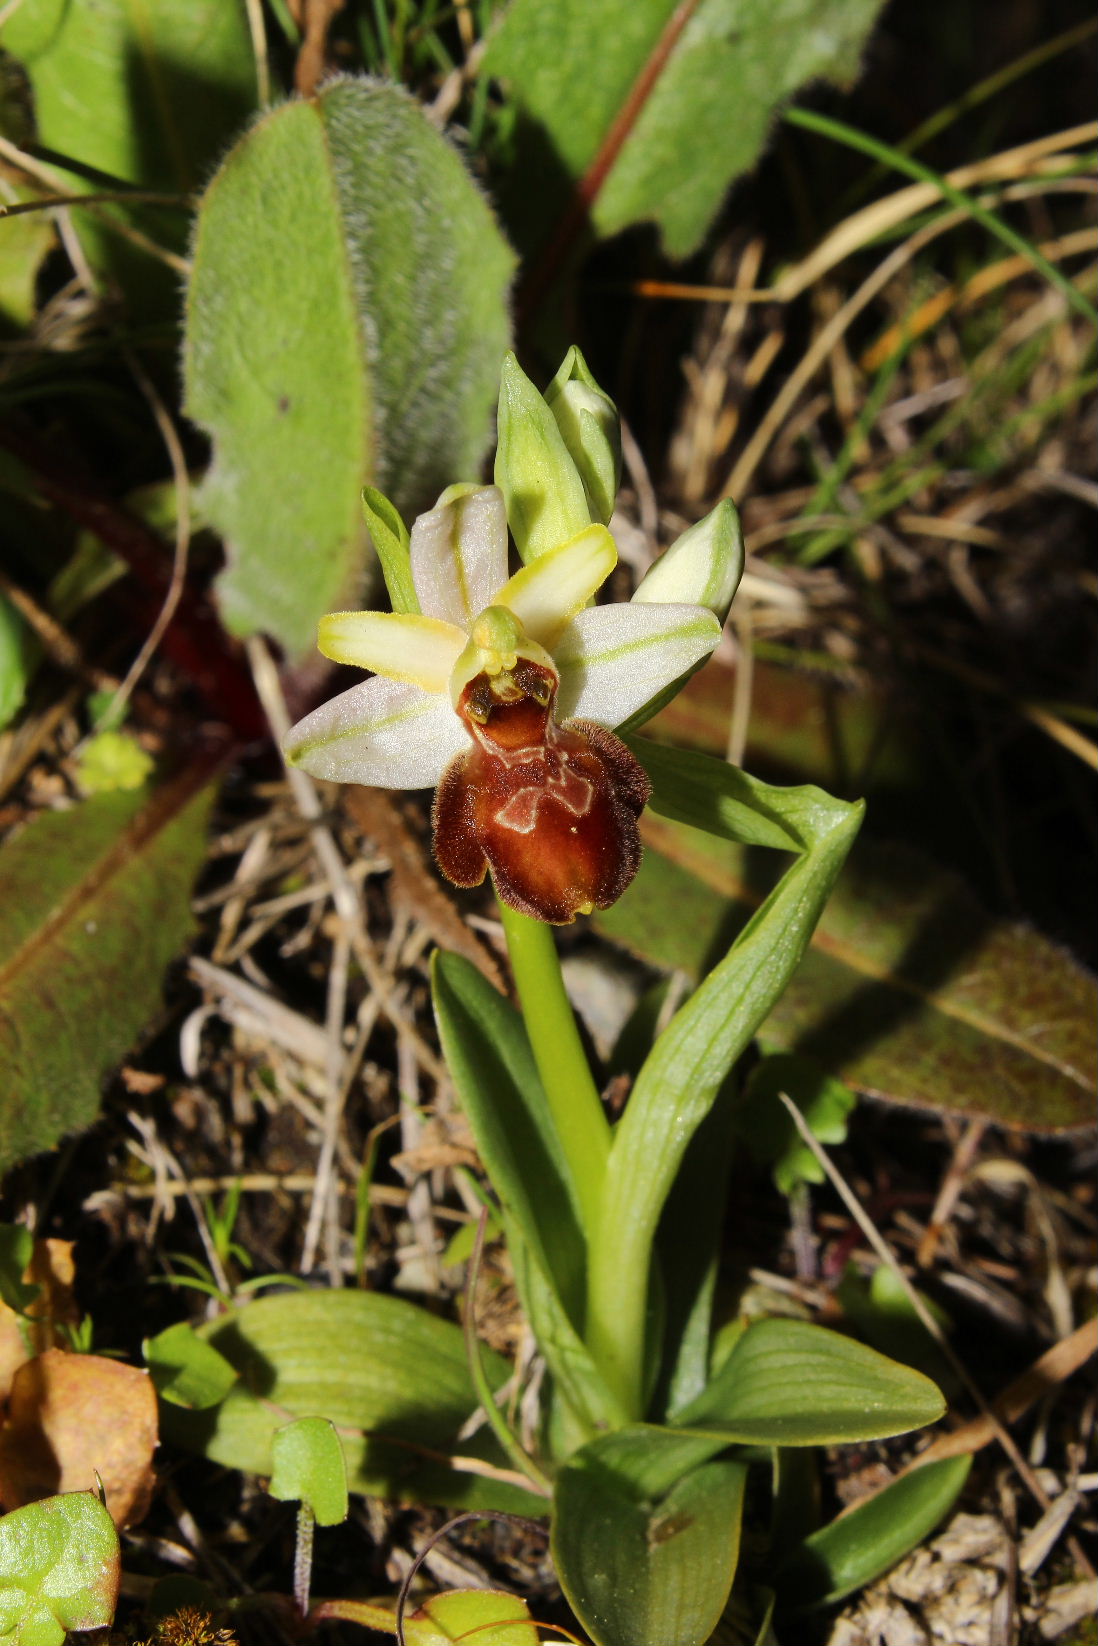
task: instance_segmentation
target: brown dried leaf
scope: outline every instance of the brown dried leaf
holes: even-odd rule
[[[158,1437],[156,1396],[148,1373],[114,1360],[52,1348],[18,1368],[14,1377],[5,1421],[0,1431],[0,1500],[7,1511],[56,1493],[96,1490],[96,1473],[102,1479],[108,1509],[118,1527],[138,1522],[147,1509],[154,1481],[152,1459]]]

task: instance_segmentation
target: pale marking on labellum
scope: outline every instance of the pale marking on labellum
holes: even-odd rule
[[[548,798],[554,798],[576,817],[584,816],[589,812],[594,793],[593,783],[573,772],[568,764],[563,762],[559,773],[548,773],[545,784],[527,786],[517,791],[496,815],[495,821],[503,827],[521,834],[533,833],[541,803]]]

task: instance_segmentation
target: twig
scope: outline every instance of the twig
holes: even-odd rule
[[[158,615],[145,641],[113,699],[108,715],[112,719],[119,716],[178,609],[184,588],[191,535],[190,486],[185,457],[175,426],[159,393],[137,358],[128,347],[123,346],[122,352],[132,374],[152,411],[168,454],[175,490],[175,542],[170,582]]]

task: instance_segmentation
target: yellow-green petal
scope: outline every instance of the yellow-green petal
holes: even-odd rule
[[[507,607],[518,616],[528,636],[550,650],[570,619],[587,604],[616,565],[617,556],[613,538],[606,527],[596,524],[586,528],[567,542],[544,553],[513,576],[496,594],[492,604]]]
[[[394,680],[412,683],[429,692],[444,692],[456,660],[466,644],[466,635],[457,625],[419,615],[367,611],[330,614],[319,621],[317,646],[324,655],[338,662],[366,669]]]

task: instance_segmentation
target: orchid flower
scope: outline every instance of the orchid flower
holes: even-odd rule
[[[413,525],[407,550],[410,583],[420,610],[340,612],[320,620],[318,646],[327,657],[372,671],[372,677],[321,706],[293,727],[283,744],[288,760],[318,778],[398,789],[435,787],[434,848],[441,871],[457,886],[478,886],[490,868],[499,896],[512,908],[546,922],[563,923],[614,902],[633,878],[641,858],[637,819],[649,795],[649,781],[637,759],[611,729],[637,717],[703,661],[718,643],[722,621],[743,557],[714,598],[712,532],[702,545],[696,527],[658,561],[628,604],[592,605],[593,598],[616,564],[615,542],[605,524],[589,522],[508,577],[508,519],[503,492],[493,486],[453,486]],[[722,515],[723,539],[732,528]]]

